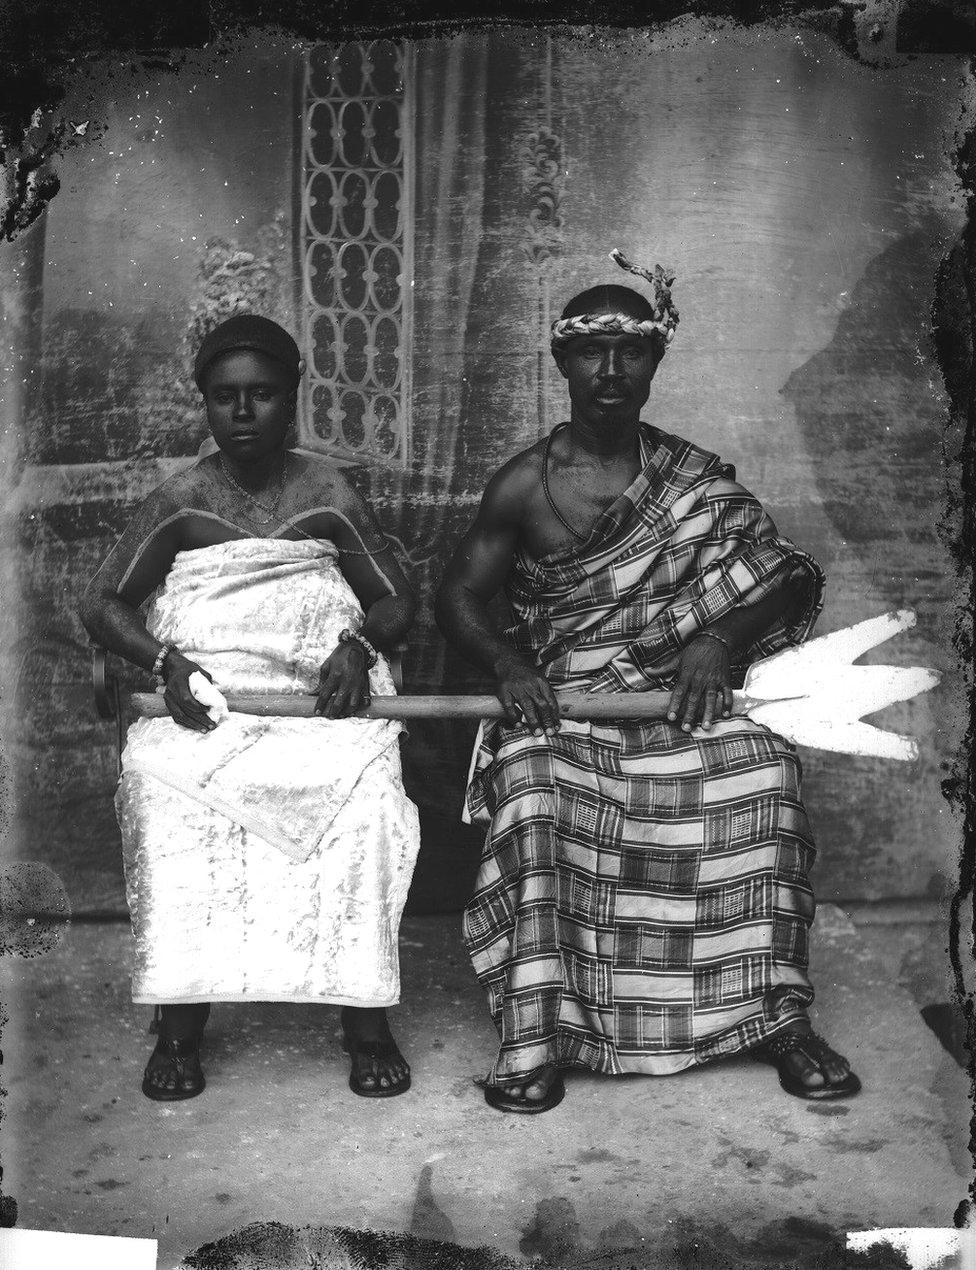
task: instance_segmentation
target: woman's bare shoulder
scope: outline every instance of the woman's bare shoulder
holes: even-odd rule
[[[171,474],[145,496],[137,509],[143,514],[165,516],[190,507],[201,484],[200,475],[195,471],[198,465],[194,463],[187,468],[182,468]]]
[[[349,499],[353,488],[339,466],[327,457],[318,455],[313,452],[300,452],[290,451],[287,459],[293,474],[288,480],[301,502],[308,506],[316,505],[335,506]]]

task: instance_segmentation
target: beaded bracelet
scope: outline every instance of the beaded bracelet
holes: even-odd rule
[[[372,669],[378,662],[378,653],[374,646],[361,634],[345,628],[339,635],[339,643],[343,644],[352,641],[358,643],[363,649],[367,658],[367,668]]]
[[[152,666],[151,671],[152,676],[160,680],[163,679],[162,671],[166,658],[172,653],[176,651],[174,646],[163,644],[158,651]]]

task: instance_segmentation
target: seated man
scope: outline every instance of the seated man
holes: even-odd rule
[[[487,485],[479,512],[447,570],[437,602],[438,622],[448,641],[493,677],[507,720],[484,728],[467,793],[467,813],[489,825],[477,886],[464,915],[464,937],[502,1042],[485,1089],[491,1106],[532,1114],[555,1106],[563,1096],[562,1068],[577,1066],[601,1072],[665,1074],[746,1050],[778,1066],[782,1086],[799,1097],[847,1097],[861,1087],[846,1062],[812,1033],[805,1011],[814,996],[807,975],[807,937],[815,906],[806,875],[814,855],[793,747],[747,718],[731,717],[733,671],[808,635],[821,606],[822,574],[815,562],[781,537],[762,508],[714,454],[640,421],[653,377],[677,323],[666,274],[634,268],[615,252],[616,262],[651,283],[651,301],[628,287],[599,286],[573,298],[552,328],[552,350],[570,396],[570,420],[506,464]],[[632,692],[671,687],[667,720],[612,725],[559,721],[555,687],[580,692]],[[503,586],[514,621],[499,635],[486,607]]]
[[[158,1040],[142,1081],[146,1097],[166,1101],[194,1097],[205,1088],[197,1050],[212,1000],[340,1003],[353,1092],[373,1098],[403,1093],[410,1085],[409,1069],[390,1033],[384,1009],[399,997],[398,928],[419,845],[417,811],[402,790],[397,724],[346,717],[394,686],[380,650],[392,648],[409,628],[415,606],[409,587],[369,508],[334,467],[286,450],[302,368],[296,343],[280,326],[264,318],[242,314],[219,325],[202,341],[193,368],[218,450],[166,481],[147,498],[86,591],[81,617],[92,638],[161,679],[170,718],[140,719],[130,728],[116,800],[135,943],[133,1001],[158,1003]],[[199,697],[211,692],[205,678],[225,693],[317,693],[316,718],[273,718],[233,714],[217,723]],[[152,596],[145,621],[138,609]]]

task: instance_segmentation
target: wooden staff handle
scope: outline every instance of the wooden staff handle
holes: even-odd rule
[[[440,718],[499,719],[504,717],[500,700],[490,695],[427,696],[421,695],[374,696],[370,705],[353,717],[402,720]],[[572,720],[664,720],[671,694],[665,690],[614,694],[566,694],[559,697],[561,717]],[[313,716],[316,698],[310,695],[269,695],[263,696],[227,696],[228,707],[233,712],[253,715],[304,718]],[[161,694],[133,693],[130,699],[135,712],[145,717],[164,717],[168,714]],[[734,713],[743,714],[747,703],[744,694],[735,693]]]

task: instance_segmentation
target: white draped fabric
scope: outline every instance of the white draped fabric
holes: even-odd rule
[[[399,1000],[397,932],[419,845],[418,814],[401,787],[398,725],[386,721],[262,718],[232,714],[207,735],[191,732],[169,719],[140,719],[129,731],[116,805],[122,832],[127,891],[136,945],[132,999],[145,1002],[276,1000],[384,1006]],[[362,623],[361,607],[337,568],[334,547],[321,542],[247,539],[179,554],[146,619],[151,632],[203,666],[224,693],[308,693],[316,687],[320,664],[336,646],[339,631]],[[382,659],[369,675],[373,693],[393,693],[390,671]]]

